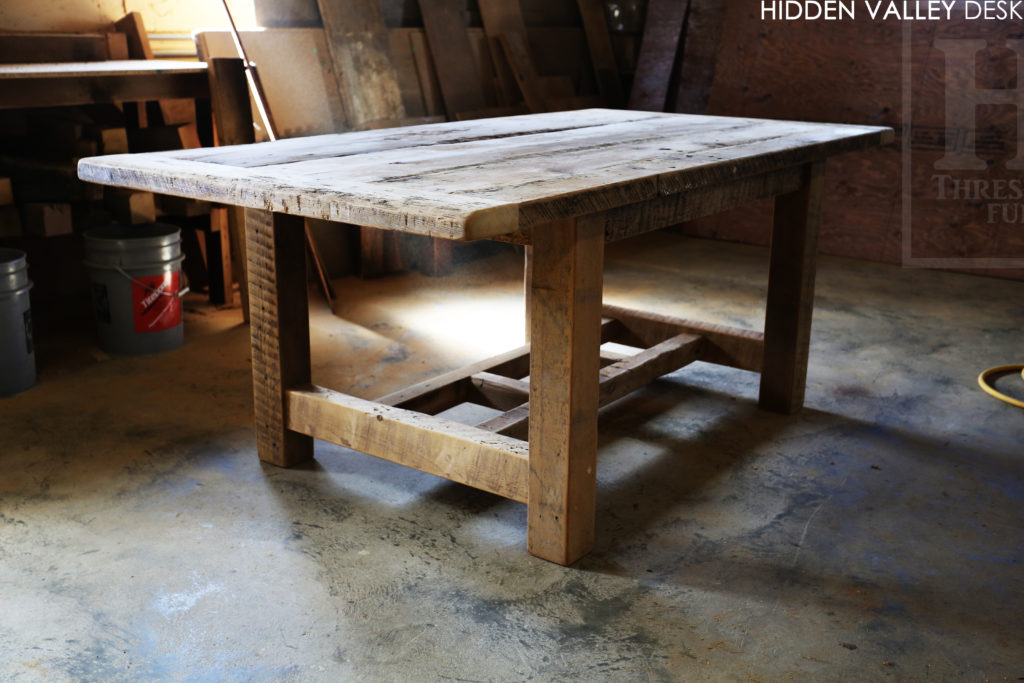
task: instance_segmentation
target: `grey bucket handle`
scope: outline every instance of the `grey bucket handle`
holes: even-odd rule
[[[115,266],[114,269],[134,284],[135,284],[150,292],[163,296],[175,298],[181,298],[190,291],[190,287],[186,286],[175,293],[161,291],[153,288],[137,280],[130,275],[119,266]]]
[[[190,287],[186,286],[175,293],[157,290],[134,278],[121,267],[114,265],[103,265],[85,261],[84,264],[88,267],[104,270],[114,270],[133,283],[152,293],[173,298],[183,298],[185,294],[189,293]],[[137,266],[132,266],[133,269],[142,269],[150,267],[163,266],[168,262],[162,262],[158,264],[144,264]],[[179,264],[184,260],[183,256],[177,259]]]

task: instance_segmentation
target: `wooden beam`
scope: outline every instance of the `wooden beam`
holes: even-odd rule
[[[128,48],[129,56],[124,58],[154,60],[154,54],[151,48],[141,13],[133,10],[114,23],[117,30],[125,34]]]
[[[527,438],[529,423],[529,401],[476,425],[480,429],[498,434],[522,439]]]
[[[800,190],[778,197],[775,201],[772,235],[771,257],[765,319],[763,372],[761,378],[759,407],[789,415],[803,408],[815,283],[815,261],[822,194],[824,161],[805,166],[804,182]]]
[[[414,66],[417,73],[419,87],[421,91],[424,104],[424,116],[445,115],[445,108],[444,97],[425,33],[419,30],[410,30],[408,35]]]
[[[341,93],[346,116],[350,126],[357,129],[363,124],[383,119],[399,120],[405,117],[398,79],[389,57],[387,31],[381,15],[378,0],[317,0]]]
[[[125,60],[130,58],[128,43],[125,33],[113,32],[105,34],[108,52],[108,58],[114,60]]]
[[[679,48],[690,0],[650,0],[647,6],[643,31],[637,63],[627,108],[635,110],[665,111],[670,83]]]
[[[678,334],[693,334],[703,336],[705,341],[701,349],[699,360],[756,372],[761,372],[764,349],[764,336],[761,332],[704,322],[672,317],[650,312],[633,310],[605,304],[603,308],[604,315],[615,319],[624,326],[624,334],[614,341],[642,348],[650,347]]]
[[[487,105],[481,85],[482,80],[461,12],[463,4],[460,0],[419,0],[420,7],[432,57],[436,70],[448,118],[454,121],[458,113],[484,109]]]
[[[216,141],[219,146],[235,145],[255,142],[255,135],[250,97],[243,64],[241,58],[209,58],[208,63],[208,72],[211,102],[216,132]]]
[[[0,109],[81,105],[89,104],[131,102],[169,98],[195,99],[209,96],[205,64],[162,60],[147,62],[140,60],[42,65],[4,65],[0,71]]]
[[[600,371],[600,391],[599,404],[603,406],[625,396],[665,375],[699,359],[704,338],[698,335],[684,333],[673,337],[620,361],[604,367]]]
[[[5,33],[0,33],[0,64],[97,61],[111,59],[107,34],[86,34],[45,32],[19,33]]]
[[[133,10],[114,23],[116,29],[124,34],[126,41],[127,53],[123,59],[154,60],[154,55],[141,13]],[[168,103],[160,101],[146,103],[146,110],[147,126],[159,125],[172,123],[174,118],[172,109]]]
[[[529,396],[529,384],[528,380],[510,378],[487,372],[474,373],[471,379],[472,385],[479,397],[475,402],[480,402],[484,405],[500,410],[509,410],[527,401]]]
[[[432,402],[436,402],[440,394],[460,391],[447,388],[467,380],[474,375],[481,372],[488,372],[501,375],[525,376],[529,370],[529,362],[530,346],[524,345],[493,357],[474,363],[391,393],[376,399],[376,403],[424,412],[431,412],[423,409]],[[437,409],[438,412],[457,404],[453,403]]]
[[[318,387],[289,390],[287,398],[288,428],[301,433],[521,502],[526,502],[529,459],[529,448],[526,443],[445,419],[379,404]]]
[[[707,113],[716,66],[719,43],[727,5],[719,0],[689,0],[689,9],[686,21],[682,53],[676,63],[676,92],[669,94],[670,111],[683,113],[702,114]]]
[[[534,67],[525,38],[517,33],[504,33],[499,36],[500,45],[524,100],[530,113],[539,113],[546,110],[540,81]]]
[[[530,372],[530,347],[528,344],[471,364],[390,393],[377,399],[378,403],[431,414],[443,411],[469,399],[473,392],[472,378],[496,376],[490,384],[500,383],[507,389],[528,393],[528,385],[519,381]],[[601,343],[623,333],[620,323],[610,318],[601,320]],[[531,281],[528,274],[527,282]]]
[[[513,3],[504,0],[479,0],[479,8],[490,54],[495,70],[498,85],[500,105],[511,106],[518,103],[516,79],[501,42],[501,36],[517,35],[521,37],[524,44],[528,44],[526,28],[519,2]],[[529,69],[533,69],[531,60]]]
[[[536,232],[532,257],[530,403],[534,413],[529,425],[530,463],[528,521],[528,549],[534,555],[567,566],[591,550],[594,536],[599,350],[601,334],[601,305],[604,235],[603,218],[599,214],[557,223]]]
[[[301,217],[250,209],[246,211],[246,226],[251,340],[257,449],[261,460],[286,467],[311,459],[313,455],[312,439],[291,429],[287,425],[286,391],[294,387],[308,385],[311,377],[309,338],[308,299],[306,280],[303,221]]]
[[[620,79],[605,15],[603,3],[599,0],[576,0],[581,15],[593,68],[600,93],[608,106],[616,107],[621,105],[624,101]]]
[[[604,406],[652,382],[663,375],[673,372],[694,361],[699,359],[704,341],[701,336],[692,334],[679,334],[634,355],[624,355],[601,350],[602,363],[606,355],[611,362],[603,365],[599,374],[599,408]],[[478,428],[520,438],[525,431],[529,422],[529,401],[507,409],[502,414],[477,424]]]
[[[718,213],[750,203],[796,190],[801,186],[802,170],[797,166],[750,177],[730,180],[711,186],[692,188],[682,188],[678,191],[654,198],[645,202],[612,210],[608,213],[606,233],[606,241],[613,241]]]

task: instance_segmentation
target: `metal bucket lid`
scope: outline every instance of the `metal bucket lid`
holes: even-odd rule
[[[180,241],[180,231],[178,227],[172,225],[157,223],[137,225],[112,225],[91,229],[84,232],[84,236],[87,248],[114,249],[131,249],[168,247]]]
[[[86,265],[102,268],[114,267],[135,268],[145,268],[156,265],[176,262],[181,260],[180,230],[176,226],[157,223],[152,223],[133,226],[119,225],[106,226],[89,230],[84,233]]]

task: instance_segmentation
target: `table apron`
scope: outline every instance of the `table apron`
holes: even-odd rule
[[[727,181],[711,186],[703,186],[668,195],[659,195],[636,203],[605,210],[605,242],[611,242],[730,210],[752,202],[790,193],[799,189],[803,181],[805,165],[799,165]],[[534,220],[539,211],[526,205],[520,208],[521,229],[514,233],[492,239],[519,244],[532,244],[532,231],[535,225],[542,228],[547,221]]]

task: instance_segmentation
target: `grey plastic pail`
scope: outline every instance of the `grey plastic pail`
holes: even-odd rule
[[[108,226],[85,231],[85,260],[92,286],[94,312],[100,347],[110,353],[136,354],[161,352],[179,347],[183,342],[183,330],[181,296],[186,290],[181,287],[181,263],[185,257],[181,254],[180,231],[176,226],[154,223],[134,226]]]
[[[0,396],[9,396],[32,387],[36,381],[36,372],[29,291],[33,285],[28,277],[26,253],[20,250],[0,247]]]

